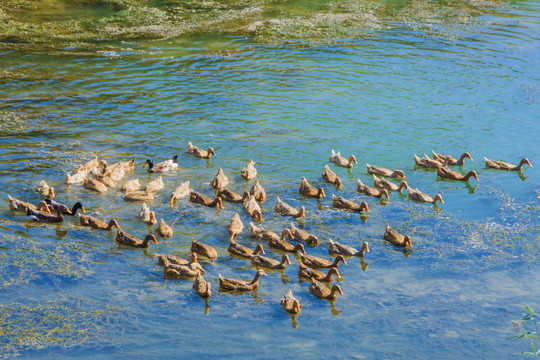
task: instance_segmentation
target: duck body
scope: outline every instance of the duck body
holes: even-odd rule
[[[83,181],[83,185],[87,188],[94,191],[101,193],[103,193],[107,192],[108,188],[105,184],[93,177],[86,177]]]
[[[449,155],[445,155],[439,154],[435,152],[432,149],[432,158],[437,161],[438,161],[443,164],[448,165],[460,165],[458,166],[464,165],[464,160],[467,158],[473,161],[472,157],[471,156],[468,152],[463,153],[459,159],[456,159]]]
[[[26,216],[29,220],[38,222],[57,223],[63,222],[64,218],[63,213],[71,214],[71,210],[65,206],[58,207],[55,213],[51,213],[47,205],[43,201],[45,211],[36,210],[41,208],[42,201],[38,205],[37,209],[33,210],[28,207],[26,211]]]
[[[324,170],[322,174],[322,178],[329,183],[333,184],[334,185],[339,189],[341,187],[342,183],[341,179],[330,169],[328,165],[325,165],[325,166]]]
[[[265,201],[266,195],[264,188],[262,186],[258,180],[255,180],[249,192],[250,195],[254,197],[257,201],[261,201],[261,202]]]
[[[369,186],[362,183],[360,179],[357,179],[357,192],[360,193],[370,196],[376,197],[381,199],[384,195],[388,201],[389,197],[388,190],[384,188],[378,188],[380,189],[369,187]]]
[[[443,202],[442,197],[440,194],[436,194],[433,198],[430,196],[422,192],[417,189],[408,188],[408,194],[409,198],[415,201],[436,204],[437,200],[444,204],[444,200]]]
[[[118,220],[112,219],[107,223],[101,220],[91,216],[82,214],[78,214],[79,218],[79,222],[81,226],[86,226],[101,230],[111,230],[114,225],[118,230],[120,227],[117,221]]]
[[[343,209],[356,211],[360,212],[364,211],[368,213],[369,213],[369,208],[367,203],[363,201],[360,205],[352,201],[345,199],[341,196],[338,197],[333,194],[332,193],[333,199],[333,207],[340,209]]]
[[[300,218],[305,216],[305,207],[303,206],[298,210],[288,204],[284,202],[277,196],[277,202],[274,209],[275,209],[276,213],[282,216],[290,216],[294,218]]]
[[[123,191],[127,194],[140,189],[141,187],[141,183],[140,185],[139,179],[134,179],[126,182],[121,188],[122,192]]]
[[[144,191],[154,193],[164,188],[164,184],[162,176],[160,176],[155,179],[156,180],[151,181],[145,186]]]
[[[318,238],[314,235],[310,234],[305,230],[297,227],[291,221],[289,230],[290,230],[293,239],[297,241],[307,242],[306,243],[311,246],[316,246],[320,243]]]
[[[54,188],[49,186],[45,180],[41,180],[41,181],[37,189],[37,191],[42,197],[51,199],[55,197],[55,192]]]
[[[400,181],[402,182],[398,185],[386,179],[382,178],[378,178],[377,176],[373,175],[374,181],[374,186],[377,188],[381,189],[385,189],[389,191],[396,191],[401,192],[403,188],[408,189],[408,184],[404,181]]]
[[[306,253],[304,248],[302,244],[295,245],[288,243],[285,239],[286,235],[292,238],[292,234],[289,229],[284,229],[282,233],[281,237],[277,234],[271,231],[265,230],[256,226],[252,223],[250,223],[251,231],[251,236],[258,238],[264,241],[268,241],[269,247],[277,249],[288,252],[297,252],[299,251],[304,254]]]
[[[248,163],[246,165],[241,171],[241,175],[244,179],[249,180],[250,180],[256,177],[257,175],[257,171],[254,165],[255,165],[255,163],[251,158]]]
[[[241,233],[243,230],[244,226],[238,214],[239,213],[236,213],[231,220],[228,225],[228,231],[230,238],[231,241],[235,239],[237,235]]]
[[[145,223],[151,225],[155,224],[157,221],[155,214],[155,212],[150,210],[150,209],[146,203],[143,203],[140,211],[137,217],[143,221]]]
[[[294,297],[291,289],[288,289],[288,290],[284,297],[280,300],[280,304],[284,310],[291,314],[297,314],[301,311],[300,307],[300,303],[299,300]]]
[[[218,189],[226,187],[230,183],[229,180],[223,171],[221,167],[220,166],[217,173],[212,182],[212,187],[216,189]]]
[[[486,167],[489,168],[504,170],[511,171],[521,171],[523,167],[526,163],[529,167],[533,167],[527,158],[523,158],[518,165],[515,165],[507,162],[494,160],[490,160],[484,157],[485,161]]]
[[[408,236],[404,236],[400,234],[394,230],[387,224],[386,227],[386,231],[383,237],[387,241],[391,243],[396,246],[400,246],[401,247],[406,248],[407,246],[412,247],[411,241],[409,237]]]
[[[283,255],[281,261],[276,260],[271,258],[260,255],[251,255],[250,258],[252,264],[258,267],[270,269],[279,270],[285,269],[287,265],[291,263],[287,255]]]
[[[160,219],[160,221],[157,228],[156,227],[155,232],[161,237],[166,238],[170,238],[172,237],[174,232],[171,226],[167,225],[164,220],[165,219]]]
[[[261,276],[267,276],[266,272],[262,269],[258,269],[256,274],[252,281],[250,282],[242,280],[232,279],[228,278],[224,278],[220,273],[219,276],[219,288],[226,291],[248,291],[253,290],[258,288],[259,282]]]
[[[354,155],[351,155],[348,160],[340,155],[340,151],[336,153],[333,149],[331,155],[329,159],[330,162],[334,163],[339,166],[348,168],[352,168],[354,162],[354,164],[358,164]]]
[[[425,155],[424,158],[419,158],[415,153],[414,158],[415,162],[418,166],[426,168],[433,168],[437,169],[442,166],[444,165],[444,163],[438,160],[431,159]]]
[[[218,197],[217,197],[213,200],[209,197],[203,194],[197,192],[193,190],[191,190],[190,195],[190,201],[197,204],[203,205],[209,207],[218,207],[223,210],[223,206],[222,199]]]
[[[72,175],[66,172],[66,184],[70,185],[71,184],[81,184],[88,175],[88,174],[85,169],[81,167]]]
[[[198,272],[195,280],[192,287],[196,294],[205,299],[209,298],[211,295],[211,283],[210,283],[204,279],[202,273]]]
[[[331,267],[326,274],[318,270],[310,268],[300,262],[299,265],[299,269],[298,274],[299,278],[304,278],[311,279],[312,277],[321,282],[333,282],[333,275],[335,275],[339,278],[341,278],[337,267]]]
[[[194,238],[192,239],[191,252],[192,252],[202,256],[204,256],[210,259],[217,259],[218,255],[216,249],[211,246],[206,244],[200,243]]]
[[[144,167],[148,166],[148,172],[161,172],[177,170],[178,168],[178,161],[177,163],[178,156],[176,155],[171,159],[170,159],[154,164],[152,160],[148,158],[143,166]]]
[[[81,166],[80,169],[85,171],[89,174],[90,173],[94,170],[98,168],[100,165],[100,163],[97,156],[96,156],[90,160],[86,163]]]
[[[400,177],[401,178],[407,178],[402,170],[395,170],[393,171],[389,169],[372,165],[366,163],[367,171],[370,174],[394,178]]]
[[[249,258],[260,253],[265,254],[262,244],[257,244],[255,250],[252,250],[247,247],[237,243],[236,241],[232,240],[231,239],[228,249],[229,253],[233,254],[240,257]]]
[[[155,196],[155,193],[142,190],[138,190],[128,193],[124,196],[124,200],[129,201],[147,201],[154,200]]]
[[[314,187],[310,184],[309,183],[305,177],[302,177],[301,184],[300,183],[299,193],[307,197],[320,198],[324,197],[326,196],[324,190],[325,189],[320,188],[318,189]]]
[[[118,228],[117,233],[116,240],[119,244],[137,248],[148,248],[151,240],[156,244],[158,244],[156,237],[152,234],[147,235],[144,240],[142,240],[121,230],[122,229]]]
[[[191,182],[187,181],[182,183],[171,193],[170,202],[171,206],[173,204],[175,200],[185,197],[189,196],[191,192],[190,185],[190,183]]]
[[[75,216],[78,210],[79,210],[84,213],[86,212],[84,207],[81,202],[76,202],[70,210],[67,205],[57,202],[51,199],[46,199],[45,201],[47,204],[51,212],[55,212],[58,208],[62,208],[63,212],[64,215],[68,215]],[[68,211],[65,210],[68,209]]]
[[[261,221],[263,220],[262,211],[260,207],[255,198],[251,196],[248,194],[245,201],[244,207],[247,214],[251,216],[253,220],[257,221]]]
[[[243,202],[244,199],[247,198],[248,193],[244,192],[243,196],[240,195],[228,189],[224,188],[220,188],[217,192],[217,196],[221,198],[222,200],[234,203],[239,203]]]
[[[190,154],[200,158],[210,159],[212,155],[215,156],[216,154],[213,148],[209,146],[208,150],[204,150],[199,148],[195,146],[190,142],[188,144],[188,154]]]
[[[9,208],[11,211],[18,212],[26,212],[27,207],[28,208],[32,210],[37,210],[37,206],[33,204],[28,202],[22,201],[12,197],[12,196],[8,195],[9,201]]]
[[[311,293],[322,299],[330,300],[331,301],[336,300],[338,292],[342,296],[344,294],[338,284],[334,284],[330,290],[326,285],[325,285],[318,281],[314,278],[311,278],[311,284],[309,288],[310,293]]]
[[[339,254],[349,256],[357,256],[364,257],[366,252],[369,252],[369,248],[368,243],[364,241],[362,245],[360,252],[357,249],[347,245],[341,244],[329,238],[329,254]]]
[[[301,262],[305,265],[312,268],[329,268],[334,267],[339,268],[339,262],[342,262],[344,265],[348,265],[345,259],[342,255],[338,255],[334,260],[335,261],[330,261],[319,257],[301,254]]]
[[[191,278],[196,276],[201,273],[205,272],[201,265],[198,263],[191,263],[183,265],[169,263],[165,258],[164,267],[164,276],[176,278]]]
[[[460,174],[460,173],[450,169],[444,166],[442,166],[437,169],[437,175],[442,179],[447,179],[461,181],[467,181],[472,177],[474,177],[477,181],[479,180],[477,175],[475,171],[470,171],[465,175]]]
[[[198,262],[197,254],[195,253],[191,253],[191,258],[189,261],[182,258],[181,257],[169,254],[163,255],[165,254],[155,254],[158,258],[158,265],[164,266],[167,262],[171,264],[183,265],[187,265],[189,264]]]

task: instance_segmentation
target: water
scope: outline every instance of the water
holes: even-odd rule
[[[62,356],[68,358],[194,356],[247,357],[464,358],[510,358],[530,347],[526,342],[503,340],[516,333],[510,320],[520,318],[523,303],[538,308],[539,205],[538,89],[540,52],[538,2],[521,2],[486,25],[456,39],[428,37],[399,26],[341,47],[264,46],[238,36],[202,36],[124,43],[124,51],[90,56],[50,56],[8,52],[1,55],[3,67],[53,75],[50,80],[14,81],[1,86],[1,198],[14,197],[37,203],[35,189],[43,178],[57,190],[57,200],[71,204],[81,200],[89,213],[103,219],[116,218],[127,232],[143,237],[153,229],[136,219],[140,204],[123,202],[120,190],[97,195],[78,185],[64,185],[64,174],[95,155],[112,162],[136,158],[136,170],[127,176],[145,183],[156,177],[141,167],[147,157],[159,161],[178,153],[181,171],[163,174],[166,187],[150,205],[160,218],[174,224],[175,236],[145,250],[119,248],[114,241],[115,232],[90,231],[69,218],[61,225],[34,225],[8,210],[7,200],[0,210],[2,348],[7,357],[37,358]],[[321,246],[307,249],[310,254],[327,257],[327,238],[358,247],[367,240],[371,251],[364,260],[350,259],[340,283],[345,295],[332,304],[308,294],[309,283],[297,279],[297,260],[283,272],[270,271],[255,294],[235,295],[217,292],[217,275],[250,279],[255,272],[248,262],[228,255],[226,225],[237,211],[247,226],[250,221],[240,206],[226,203],[223,210],[203,208],[182,199],[173,207],[167,205],[170,191],[187,179],[195,190],[212,195],[210,183],[220,166],[233,182],[229,187],[238,193],[250,187],[238,174],[249,158],[253,158],[269,198],[263,205],[265,229],[281,232],[291,221],[272,212],[277,196],[294,206],[306,205],[308,216],[300,224],[323,240]],[[164,279],[153,253],[188,254],[192,236],[219,249],[219,258],[212,262],[200,259],[214,288],[208,305],[193,293],[190,281]],[[406,171],[408,183],[431,195],[441,193],[446,203],[437,207],[415,203],[393,192],[387,205],[355,193],[357,178],[371,185],[364,162]],[[481,181],[466,183],[437,180],[436,173],[414,167],[413,156],[433,151],[455,155],[468,151],[475,160],[457,169],[463,173],[475,169]],[[332,149],[356,156],[360,163],[351,170],[331,166],[346,183],[339,192],[319,178]],[[526,156],[534,166],[519,174],[484,169],[483,156],[515,162]],[[413,252],[407,255],[381,240],[386,223],[413,238]],[[368,201],[371,211],[367,216],[331,209],[332,192],[359,202]],[[289,287],[304,306],[301,315],[292,319],[278,304]],[[301,198],[297,191],[302,175],[329,195],[320,201]],[[188,141],[202,148],[213,146],[218,155],[208,161],[194,158],[185,153]],[[245,229],[238,241],[253,248],[256,243]],[[269,256],[278,258],[282,253],[268,250]]]

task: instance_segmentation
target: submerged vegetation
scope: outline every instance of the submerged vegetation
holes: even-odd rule
[[[182,35],[224,33],[251,37],[258,42],[270,44],[296,43],[307,44],[333,44],[368,36],[376,31],[394,26],[410,26],[413,30],[446,37],[451,31],[447,29],[463,29],[475,22],[475,18],[501,7],[505,0],[482,1],[474,0],[408,0],[396,2],[383,2],[371,0],[316,1],[307,8],[290,1],[278,2],[273,0],[235,1],[217,0],[213,1],[173,0],[150,1],[142,0],[53,0],[45,2],[38,0],[5,0],[0,3],[0,47],[4,50],[15,49],[50,53],[84,51],[103,51],[107,49],[115,49],[119,40],[140,39],[163,39]],[[0,81],[6,81],[18,75],[4,70],[0,75]]]

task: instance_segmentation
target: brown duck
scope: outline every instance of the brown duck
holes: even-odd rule
[[[352,168],[354,162],[354,164],[358,164],[354,155],[351,155],[348,160],[340,155],[340,151],[336,153],[333,149],[330,157],[329,161],[334,163],[341,167]]]
[[[333,194],[332,193],[333,199],[333,207],[340,209],[343,209],[356,211],[360,212],[364,211],[368,213],[369,213],[369,208],[367,203],[363,202],[359,205],[356,203],[352,201],[345,199],[341,196],[338,197]]]
[[[119,228],[118,227],[116,241],[120,244],[133,247],[140,248],[148,248],[151,240],[156,244],[158,244],[156,237],[152,234],[147,235],[144,240],[139,239],[134,236],[126,233]]]
[[[366,163],[367,171],[370,174],[388,177],[395,178],[399,177],[405,179],[403,178],[407,178],[402,170],[395,170],[393,171],[386,168],[376,166]]]
[[[228,189],[224,188],[220,188],[217,192],[217,196],[221,198],[225,201],[236,203],[240,203],[249,196],[248,192],[244,192],[243,196],[240,195]]]
[[[305,216],[305,208],[303,205],[299,210],[282,201],[281,200],[279,196],[277,196],[277,202],[274,209],[275,209],[276,213],[282,216],[290,216],[294,218],[300,218]]]
[[[403,188],[407,189],[408,187],[407,182],[403,181],[398,185],[386,179],[382,178],[378,178],[377,176],[373,175],[374,182],[374,186],[377,188],[381,189],[385,189],[389,191],[396,191],[401,192]]]
[[[261,186],[258,180],[255,180],[249,192],[250,195],[254,197],[257,201],[261,201],[261,202],[265,201],[266,195],[264,188]]]
[[[8,194],[9,202],[9,208],[11,211],[18,212],[26,212],[27,207],[28,208],[32,210],[37,210],[37,206],[31,203],[19,200],[9,195]]]
[[[192,263],[185,265],[180,265],[171,263],[170,264],[166,258],[164,261],[164,275],[169,277],[186,278],[191,278],[196,276],[200,273],[204,273],[205,271],[199,263]]]
[[[209,197],[205,195],[192,190],[191,189],[190,197],[190,201],[197,204],[203,205],[209,207],[214,207],[218,206],[221,209],[223,209],[223,203],[221,198],[217,197],[213,200]]]
[[[439,201],[443,204],[445,203],[444,202],[441,195],[440,194],[436,194],[433,198],[427,194],[423,193],[417,189],[413,189],[409,187],[408,192],[409,198],[415,201],[421,202],[425,202],[429,203],[436,204],[437,201]]]
[[[91,227],[95,229],[106,230],[111,230],[114,225],[117,229],[121,227],[119,225],[117,221],[118,220],[112,219],[107,223],[101,220],[88,215],[80,214],[78,214],[79,218],[79,222],[81,226],[86,226]]]
[[[176,200],[185,197],[189,196],[191,192],[190,185],[190,183],[191,182],[187,181],[182,183],[171,193],[170,202],[170,204],[173,205],[175,201]]]
[[[208,150],[204,150],[199,148],[195,146],[190,142],[188,144],[188,154],[194,155],[194,156],[202,158],[210,159],[212,155],[215,156],[216,154],[213,148],[209,146]]]
[[[300,183],[299,193],[303,195],[308,197],[321,198],[326,196],[324,191],[325,190],[321,188],[317,189],[308,183],[308,182],[305,177],[302,177],[301,184]]]
[[[435,152],[432,149],[432,158],[437,161],[438,161],[443,164],[450,165],[464,165],[464,160],[467,158],[473,161],[472,157],[471,156],[468,152],[463,153],[459,159],[456,159],[449,155],[445,155],[439,154]]]
[[[199,255],[204,256],[210,259],[216,259],[218,256],[217,251],[211,246],[206,244],[200,243],[194,238],[192,238],[192,241],[191,252],[197,253]]]
[[[437,175],[442,179],[446,179],[462,181],[467,181],[472,177],[474,177],[477,181],[479,180],[476,172],[474,171],[470,171],[465,175],[460,174],[460,173],[445,167],[440,166],[437,171]]]
[[[344,295],[339,285],[335,284],[330,289],[325,285],[318,281],[312,277],[311,280],[311,284],[309,288],[310,293],[311,293],[322,299],[330,300],[331,301],[336,300],[337,294]]]
[[[164,254],[155,254],[156,257],[157,255],[158,261],[158,265],[164,266],[165,263],[168,262],[172,264],[183,265],[187,265],[189,264],[198,262],[197,255],[196,253],[191,253],[191,257],[189,261],[182,258],[181,257],[170,254],[162,255]]]
[[[219,288],[226,291],[246,291],[253,290],[258,288],[259,282],[261,276],[267,276],[266,272],[262,269],[258,269],[253,280],[250,282],[235,279],[225,278],[219,273]]]
[[[286,266],[291,264],[288,255],[283,255],[281,261],[276,260],[271,258],[260,255],[251,255],[250,258],[252,264],[258,267],[277,270],[286,268]]]
[[[192,287],[196,294],[205,299],[209,298],[211,295],[211,283],[210,283],[204,279],[202,273],[199,271],[195,280]]]
[[[400,234],[391,228],[389,224],[387,224],[386,227],[386,231],[384,235],[384,239],[394,245],[399,246],[406,248],[407,246],[412,247],[411,239],[406,235],[404,236]]]
[[[170,238],[172,237],[174,232],[171,226],[167,225],[164,220],[165,219],[160,219],[160,221],[155,231],[160,237],[166,238]]]
[[[328,165],[325,165],[325,166],[324,170],[322,174],[322,178],[326,181],[334,185],[339,189],[341,188],[342,182],[340,178],[330,169]]]
[[[284,310],[291,314],[297,314],[301,311],[300,306],[301,306],[299,300],[294,297],[291,289],[288,289],[288,290],[284,297],[280,300],[280,304]]]
[[[251,158],[248,163],[246,165],[241,171],[241,175],[244,179],[249,180],[255,178],[257,174],[257,171],[255,167],[254,168],[255,163]]]
[[[424,158],[419,158],[415,153],[414,158],[415,162],[418,166],[426,168],[433,168],[437,169],[442,166],[444,166],[444,163],[439,161],[439,160],[430,159],[427,155],[424,155]]]
[[[257,244],[255,250],[252,250],[247,247],[237,243],[236,241],[232,240],[231,239],[228,249],[229,253],[242,257],[246,258],[250,258],[251,256],[256,255],[260,253],[265,254],[262,244]]]
[[[311,279],[312,277],[321,282],[332,282],[334,274],[337,278],[341,278],[337,267],[330,267],[326,275],[322,272],[308,267],[301,262],[299,264],[299,269],[298,274],[299,278],[304,278]]]
[[[384,188],[374,188],[370,187],[367,185],[363,184],[361,180],[357,178],[357,192],[360,193],[379,198],[382,198],[382,196],[385,196],[388,201],[389,197],[388,190]]]
[[[257,221],[261,221],[263,220],[262,211],[259,205],[254,197],[247,194],[246,201],[245,199],[244,207],[246,211],[247,214],[251,216],[253,220]]]
[[[305,265],[309,267],[316,268],[324,268],[339,267],[339,262],[341,262],[345,265],[348,265],[345,259],[342,255],[338,255],[334,260],[335,261],[330,261],[319,257],[307,255],[300,254],[301,258],[301,262]]]
[[[369,252],[369,247],[367,242],[363,241],[360,251],[352,247],[347,245],[341,244],[329,238],[329,254],[338,254],[350,256],[355,256],[364,257],[365,253]]]
[[[37,210],[33,210],[29,208],[26,209],[26,218],[31,221],[52,223],[56,223],[63,222],[64,218],[63,214],[66,213],[70,214],[70,209],[63,205],[60,207],[58,207],[55,213],[51,213],[49,207],[44,201],[40,201],[37,206]]]
[[[221,167],[220,166],[217,173],[212,182],[212,184],[213,188],[218,189],[226,187],[229,183],[229,180],[223,171]]]
[[[524,165],[526,164],[530,167],[533,167],[527,158],[522,158],[518,165],[516,165],[506,162],[502,161],[490,160],[484,157],[486,163],[486,167],[489,168],[504,170],[511,171],[521,171]]]
[[[125,202],[126,201],[147,201],[154,200],[155,196],[155,193],[142,190],[137,190],[126,194],[124,197]]]
[[[235,239],[237,235],[241,233],[244,227],[244,226],[237,212],[233,217],[233,219],[229,222],[228,227],[228,232],[230,236],[231,241]]]
[[[320,244],[319,240],[316,235],[309,234],[306,230],[298,228],[291,221],[289,229],[292,235],[292,239],[299,241],[305,242],[309,245],[312,246],[316,246]]]

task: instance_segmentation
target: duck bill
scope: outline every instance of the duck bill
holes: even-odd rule
[[[298,314],[301,310],[300,305],[300,304],[296,303],[295,305],[295,309]]]
[[[175,201],[175,196],[173,195],[172,194],[169,201],[171,206],[172,205],[173,205]]]
[[[86,211],[84,207],[85,206],[81,207],[81,211],[84,213],[86,213]]]

